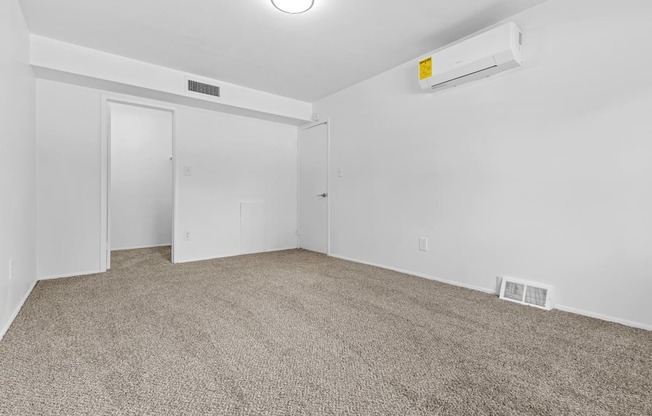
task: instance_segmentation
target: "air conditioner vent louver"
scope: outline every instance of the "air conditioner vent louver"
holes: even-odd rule
[[[471,72],[462,76],[457,77],[450,79],[438,84],[433,85],[431,88],[432,90],[443,87],[452,82],[468,77],[475,75],[481,74],[487,72],[489,75],[491,70],[497,68],[496,64],[491,66],[477,71]]]
[[[220,87],[191,80],[188,80],[188,91],[196,92],[197,93],[209,95],[217,97],[220,97]]]
[[[507,277],[503,277],[501,285],[500,298],[521,304],[533,306],[549,310],[553,308],[551,295],[552,291],[552,286],[521,280]]]

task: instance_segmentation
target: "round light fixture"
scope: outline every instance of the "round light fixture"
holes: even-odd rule
[[[272,4],[278,9],[283,12],[291,14],[298,14],[303,13],[311,9],[314,3],[314,0],[271,0]]]

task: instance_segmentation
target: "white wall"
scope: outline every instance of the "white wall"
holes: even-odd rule
[[[181,237],[175,249],[175,261],[187,261],[239,254],[239,210],[241,201],[267,201],[267,249],[296,247],[296,149],[297,127],[179,106],[176,113],[178,181],[177,235]],[[100,185],[101,91],[40,79],[37,83],[38,129],[38,197],[39,243],[38,276],[44,278],[95,272],[100,271]],[[192,176],[184,176],[183,167],[191,167]],[[191,240],[183,240],[182,231],[191,232]]]
[[[89,89],[37,79],[37,158],[38,278],[54,277],[97,272],[100,266],[100,93]]]
[[[138,106],[115,103],[110,103],[110,148],[111,152],[110,185],[110,236],[111,248],[115,250],[170,245],[172,240],[173,188],[172,138],[173,128],[172,112]]]
[[[184,232],[189,231],[192,239],[181,241],[175,248],[175,261],[187,261],[234,255],[241,253],[240,238],[240,202],[266,202],[267,219],[266,250],[296,248],[297,206],[297,127],[223,114],[184,108],[178,111],[179,134],[177,143],[178,157],[180,162],[178,208],[181,215],[177,223],[177,236],[183,236]],[[192,176],[184,176],[183,167],[191,167]]]
[[[0,219],[0,339],[4,335],[25,297],[29,292],[36,278],[36,241],[35,156],[35,109],[34,76],[29,64],[29,34],[17,0],[0,1]],[[13,259],[13,273],[10,281],[10,259]]]
[[[551,0],[514,18],[524,31],[525,67],[501,75],[433,95],[418,89],[415,60],[316,103],[314,111],[332,119],[332,247],[333,254],[402,269],[487,290],[494,290],[496,276],[504,275],[530,279],[555,285],[557,306],[652,328],[652,196],[652,85],[650,48],[652,5],[648,0]],[[418,236],[430,237],[430,251],[418,252]],[[336,177],[337,167],[344,167],[345,177]]]

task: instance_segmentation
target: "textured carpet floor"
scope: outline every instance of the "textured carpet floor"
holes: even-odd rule
[[[0,346],[0,414],[23,415],[170,415],[174,414],[261,415],[567,415],[652,415],[652,333],[557,311],[547,312],[506,302],[485,294],[299,250],[174,265],[170,264],[168,248],[115,252],[111,273],[39,282]]]

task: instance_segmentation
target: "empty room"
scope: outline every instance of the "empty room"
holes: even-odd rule
[[[652,415],[652,48],[652,3],[647,0],[480,0],[469,1],[221,0],[0,0],[0,415]]]

